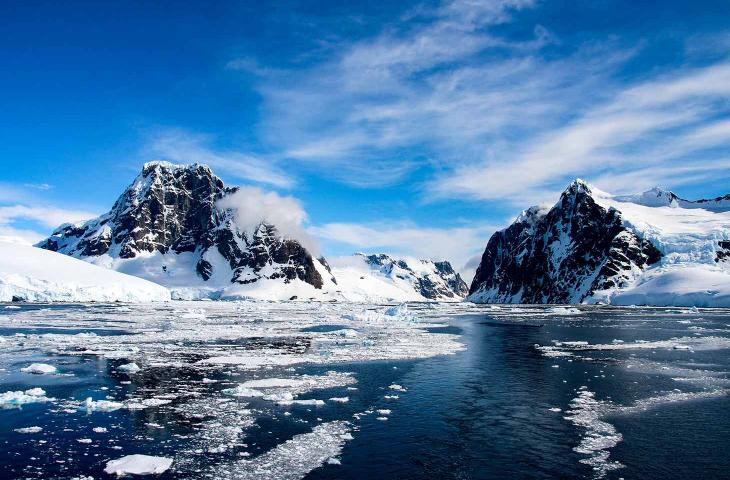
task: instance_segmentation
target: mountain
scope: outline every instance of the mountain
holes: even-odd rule
[[[658,188],[636,195],[614,196],[599,190],[577,179],[561,195],[553,207],[533,207],[525,211],[507,228],[494,234],[489,240],[469,291],[469,300],[486,303],[594,303],[715,306],[730,306],[730,197],[690,201]]]
[[[468,294],[468,287],[461,277],[452,267],[448,261],[435,262],[431,260],[427,260],[404,257],[395,257],[385,254],[371,254],[358,253],[352,256],[332,259],[332,271],[338,283],[338,290],[346,299],[354,301],[460,301]]]
[[[144,165],[142,171],[117,200],[109,212],[87,222],[62,225],[36,246],[114,270],[146,279],[169,288],[174,298],[187,299],[210,298],[258,298],[275,300],[300,299],[368,301],[445,300],[462,300],[469,289],[449,263],[390,257],[386,255],[359,255],[338,263],[339,268],[332,269],[324,258],[313,255],[300,240],[280,233],[276,225],[264,220],[246,226],[239,223],[240,213],[232,200],[237,195],[246,194],[246,190],[227,186],[205,165],[175,165],[165,162],[152,162]]]
[[[21,301],[60,302],[145,302],[170,300],[171,295],[169,290],[152,282],[106,269],[57,253],[25,245],[0,242],[0,302]]]
[[[122,272],[141,277],[169,287],[177,298],[263,297],[281,299],[295,297],[320,298],[336,286],[325,260],[315,258],[298,240],[281,235],[275,226],[263,220],[252,228],[237,225],[235,209],[222,207],[221,202],[236,193],[238,189],[227,187],[206,165],[175,165],[165,162],[150,162],[122,194],[108,213],[84,223],[62,225],[37,246]]]

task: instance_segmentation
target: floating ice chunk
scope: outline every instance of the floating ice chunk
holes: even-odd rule
[[[552,407],[548,409],[550,410],[549,411],[558,413],[562,411],[562,409],[558,407]]]
[[[78,444],[79,443],[86,444],[91,444],[92,442],[93,441],[89,438],[80,438],[82,439],[77,439]]]
[[[112,460],[106,463],[105,473],[110,474],[115,474],[120,477],[127,474],[138,475],[160,474],[168,470],[172,464],[173,459],[164,457],[159,457],[136,454],[126,456],[116,460]]]
[[[43,363],[33,363],[28,366],[20,369],[22,372],[36,374],[54,374],[58,371],[56,367],[52,365]]]
[[[238,385],[238,386],[234,388],[230,388],[222,390],[223,393],[229,395],[240,397],[261,397],[264,395],[261,391],[246,387],[242,385]]]
[[[252,369],[268,366],[285,366],[308,362],[312,359],[302,355],[290,355],[251,356],[243,356],[239,355],[231,356],[220,356],[204,359],[197,362],[197,364],[204,365],[236,365],[241,368]]]
[[[555,315],[572,315],[579,314],[582,312],[578,309],[573,307],[553,307],[546,310],[546,312]]]
[[[110,401],[106,400],[102,400],[94,401],[91,397],[87,397],[83,405],[88,412],[98,411],[107,412],[114,411],[123,408],[124,404],[120,402]]]
[[[318,399],[307,399],[303,400],[293,399],[283,399],[275,402],[280,405],[302,405],[317,406],[321,406],[325,405],[325,401]]]
[[[391,384],[389,387],[389,389],[397,391],[405,392],[406,390],[406,388],[398,384]]]
[[[320,405],[325,403],[319,399],[315,403],[295,401],[296,396],[313,390],[345,386],[357,382],[352,373],[344,372],[329,371],[326,375],[307,375],[291,378],[271,378],[251,380],[238,385],[237,387],[223,390],[225,394],[244,397],[262,397],[266,400],[273,401],[281,405],[304,404]]]
[[[380,409],[376,412],[381,416],[386,416],[391,414],[391,410],[389,409]]]
[[[338,403],[345,403],[349,402],[349,397],[333,397],[328,399],[330,401]]]
[[[132,362],[133,363],[124,364],[117,367],[117,370],[122,372],[129,373],[135,373],[141,370],[141,369],[136,363]]]
[[[108,431],[107,428],[103,427],[94,427],[93,430],[93,432],[98,433],[105,433]]]
[[[9,408],[19,407],[22,405],[32,403],[41,403],[50,401],[54,399],[45,396],[46,392],[40,388],[35,388],[24,391],[10,391],[0,394],[0,407]]]
[[[388,419],[388,417],[380,416],[381,417],[376,417],[376,420],[383,421],[387,421]]]
[[[31,427],[27,427],[14,429],[15,432],[23,434],[31,434],[38,433],[44,430],[42,429],[44,428],[37,426],[33,426]]]
[[[416,317],[414,314],[409,312],[407,304],[402,304],[393,307],[385,308],[384,315],[391,317],[396,317],[401,320],[410,321],[415,321]]]
[[[171,403],[171,400],[166,399],[152,398],[147,399],[143,399],[135,400],[128,401],[125,405],[127,409],[132,410],[140,410],[152,407],[155,407]]]

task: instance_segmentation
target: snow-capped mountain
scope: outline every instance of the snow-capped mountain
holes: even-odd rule
[[[359,301],[460,301],[468,294],[468,287],[461,277],[452,267],[448,261],[435,262],[431,260],[418,259],[405,257],[395,257],[385,254],[371,254],[359,253],[349,257],[340,257],[332,259],[332,271],[338,283],[338,291],[348,300]]]
[[[470,289],[469,300],[488,303],[593,303],[718,306],[730,303],[730,196],[709,200],[687,201],[670,192],[656,188],[637,195],[613,196],[576,179],[562,194],[558,202],[552,207],[533,207],[525,211],[507,228],[494,234],[488,242]]]
[[[143,279],[123,274],[100,267],[57,253],[25,245],[0,242],[0,302],[23,301],[54,302],[145,302],[170,300],[171,294],[168,289]]]
[[[317,259],[296,239],[280,235],[276,227],[263,219],[253,228],[245,228],[237,224],[235,209],[225,207],[221,201],[236,193],[237,189],[228,187],[205,165],[175,165],[165,162],[150,162],[118,199],[109,213],[78,225],[66,224],[56,229],[49,238],[39,243],[39,247],[58,252],[122,272],[141,277],[172,288],[175,296],[183,298],[213,297],[262,296],[266,298],[317,297],[327,294],[336,285],[324,259]]]

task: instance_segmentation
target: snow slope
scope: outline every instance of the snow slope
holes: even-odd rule
[[[611,304],[622,305],[694,306],[699,307],[730,307],[730,274],[725,270],[709,265],[683,265],[676,264],[668,266],[660,267],[648,270],[630,289],[615,292],[609,297]]]
[[[617,197],[594,189],[594,197],[599,205],[619,210],[625,226],[653,244],[663,254],[660,263],[638,275],[634,284],[628,288],[596,292],[590,301],[604,301],[621,305],[631,304],[712,307],[730,307],[730,262],[721,260],[723,243],[730,239],[730,214],[721,200],[691,202],[677,198],[674,194],[656,188],[634,197],[638,202],[630,201],[632,197]],[[657,200],[649,203],[650,193],[656,194]]]
[[[95,266],[86,262],[57,253],[26,245],[0,242],[0,301],[20,300],[46,302],[60,301],[67,302],[116,302],[145,302],[170,300],[170,294],[168,289],[152,282]]]
[[[337,290],[346,300],[361,302],[375,302],[392,301],[396,302],[413,301],[460,301],[467,295],[467,286],[449,263],[406,257],[393,257],[385,254],[367,255],[359,253],[355,255],[330,259],[332,273],[337,282]]]

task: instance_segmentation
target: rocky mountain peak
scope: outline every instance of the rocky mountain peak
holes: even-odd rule
[[[536,206],[528,210],[506,229],[495,233],[490,239],[481,260],[470,289],[470,298],[477,301],[501,303],[577,303],[593,292],[628,282],[634,271],[659,260],[661,253],[650,243],[623,227],[620,213],[616,209],[602,207],[593,196],[603,194],[581,180],[575,180],[565,190],[556,204],[547,211]]]
[[[436,261],[421,259],[398,258],[385,254],[370,254],[359,253],[355,254],[362,257],[371,268],[377,271],[382,275],[397,280],[412,284],[413,289],[425,298],[433,300],[451,299],[465,297],[468,292],[468,286],[448,261]]]
[[[176,165],[166,162],[147,162],[129,187],[122,193],[108,213],[80,225],[64,225],[55,230],[49,238],[39,243],[39,247],[129,271],[162,284],[176,282],[189,273],[206,283],[213,278],[219,282],[249,284],[264,278],[290,282],[297,279],[320,289],[324,282],[318,267],[324,268],[296,239],[282,238],[274,224],[262,223],[252,232],[245,232],[235,223],[235,211],[219,207],[219,201],[238,189],[226,187],[208,166],[200,164]]]
[[[614,200],[622,202],[629,202],[650,207],[657,207],[668,206],[674,208],[678,207],[682,199],[672,192],[659,187],[654,187],[642,193],[629,195],[620,195],[614,196]]]

